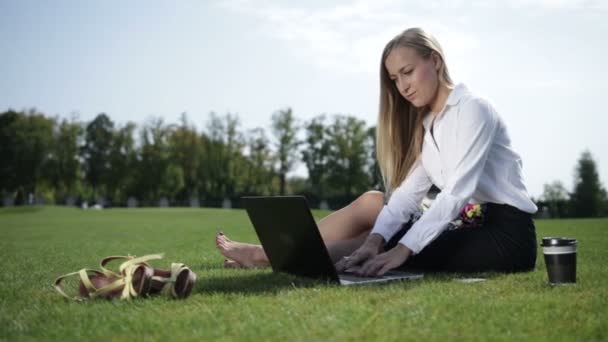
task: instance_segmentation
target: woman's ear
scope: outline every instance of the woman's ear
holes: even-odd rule
[[[436,71],[439,71],[441,67],[443,62],[441,57],[436,51],[432,51],[431,53],[431,57]]]

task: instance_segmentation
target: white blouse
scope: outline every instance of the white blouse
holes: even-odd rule
[[[380,213],[371,232],[379,234],[387,241],[410,219],[411,215],[420,210],[421,201],[434,183],[441,191],[431,206],[403,237],[399,242],[417,254],[443,232],[451,221],[459,215],[461,209],[468,203],[488,203],[507,204],[529,213],[535,213],[537,208],[528,195],[522,176],[522,162],[520,157],[513,149],[504,123],[490,104],[486,101],[473,95],[463,84],[459,84],[450,93],[443,111],[434,116],[428,114],[423,123],[425,130],[421,157],[408,177],[393,192],[389,200]]]

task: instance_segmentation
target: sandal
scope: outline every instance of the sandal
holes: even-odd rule
[[[197,278],[196,274],[185,265],[181,263],[171,263],[171,270],[154,269],[154,275],[152,278],[152,286],[149,294],[156,294],[162,292],[170,294],[173,298],[180,299],[187,298],[191,293]]]
[[[196,274],[188,268],[185,264],[179,263],[171,263],[171,270],[153,268],[153,275],[151,278],[151,285],[148,293],[152,295],[163,292],[168,294],[172,297],[178,299],[183,299],[188,297],[191,293],[197,278]],[[114,256],[108,257],[102,260],[100,266],[104,273],[108,275],[112,275],[116,276],[117,274],[107,269],[106,266],[110,261],[124,259],[128,260],[119,266],[120,273],[126,267],[130,265],[141,264],[152,267],[145,261],[162,258],[162,254],[158,255],[143,256],[138,258],[131,256]]]
[[[146,295],[150,291],[153,269],[144,265],[133,265],[124,269],[124,275],[112,274],[109,275],[100,271],[88,269],[83,269],[77,272],[69,273],[57,278],[54,283],[54,288],[63,296],[69,299],[79,301],[99,297],[107,299],[113,299],[119,297],[126,300],[142,295]],[[70,296],[66,294],[61,283],[64,279],[74,275],[78,275],[80,279],[79,287],[77,296]]]

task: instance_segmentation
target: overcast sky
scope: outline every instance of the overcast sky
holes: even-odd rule
[[[140,124],[152,116],[159,116],[174,124],[184,111],[200,130],[204,128],[210,111],[239,113],[243,129],[269,126],[271,114],[289,105],[299,119],[305,120],[322,113],[342,113],[357,116],[371,125],[375,125],[378,103],[378,74],[380,53],[386,42],[408,27],[419,26],[433,33],[443,46],[451,73],[457,83],[463,82],[473,91],[491,101],[505,121],[516,149],[524,160],[524,174],[531,196],[541,196],[544,183],[560,179],[571,191],[575,164],[583,150],[590,150],[598,164],[601,182],[608,185],[608,115],[601,105],[607,95],[608,27],[608,2],[588,0],[420,1],[386,0],[338,1],[261,1],[238,0],[216,1],[46,1],[0,0],[0,110],[36,108],[46,114],[69,118],[76,113],[82,121],[88,121],[103,111],[120,125],[130,121]]]

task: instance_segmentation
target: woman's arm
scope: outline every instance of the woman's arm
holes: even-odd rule
[[[380,213],[370,234],[364,243],[352,254],[336,263],[336,268],[339,272],[350,269],[367,261],[377,256],[382,249],[385,241],[387,241],[399,230],[402,225],[410,220],[410,215],[419,210],[419,206],[423,197],[428,191],[432,184],[420,162],[414,165],[413,170],[397,189],[396,188],[391,197]]]
[[[429,209],[412,227],[399,242],[407,247],[415,254],[419,253],[422,249],[436,238],[458,214],[459,212],[470,199],[476,189],[483,171],[491,148],[498,124],[498,117],[494,110],[485,101],[478,99],[472,99],[462,105],[456,123],[456,127],[446,127],[442,129],[456,129],[456,140],[449,143],[448,149],[450,153],[449,157],[455,166],[449,176],[443,189]]]
[[[397,189],[393,193],[388,202],[383,208],[377,218],[371,233],[381,235],[386,242],[400,229],[402,225],[410,220],[411,215],[420,210],[420,203],[432,185],[432,183],[420,161],[418,161],[414,166],[413,170]]]

